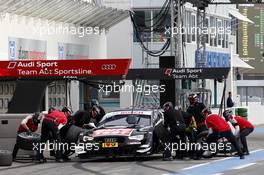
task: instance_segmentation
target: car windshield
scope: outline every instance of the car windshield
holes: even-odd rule
[[[149,115],[142,115],[130,114],[126,114],[124,115],[115,115],[105,118],[100,122],[98,126],[100,127],[101,126],[107,127],[108,126],[125,126],[127,127],[135,125],[144,126],[150,126],[151,124],[151,116]],[[128,120],[131,120],[131,117],[133,121],[132,123]]]

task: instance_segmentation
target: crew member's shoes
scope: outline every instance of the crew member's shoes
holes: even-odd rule
[[[39,164],[41,163],[41,160],[40,159],[36,159],[35,158],[34,163]]]
[[[175,156],[174,159],[183,160],[185,158],[182,156]]]
[[[57,161],[55,162],[62,163],[65,161],[61,158],[55,160]]]
[[[43,159],[35,159],[34,162],[39,164],[42,163],[46,163],[47,162],[46,158],[41,158]]]
[[[163,161],[173,161],[173,157],[172,156],[170,157],[165,157],[164,156]]]
[[[196,160],[200,160],[201,158],[202,157],[195,155],[197,156],[192,156],[191,159]]]
[[[208,158],[212,157],[212,153],[209,151],[205,151],[202,155],[203,157]]]
[[[251,154],[247,151],[243,153],[245,154],[243,155],[249,155]]]
[[[67,157],[64,157],[63,160],[66,161],[71,161],[71,158]]]
[[[245,159],[244,155],[242,155],[241,154],[240,159]]]

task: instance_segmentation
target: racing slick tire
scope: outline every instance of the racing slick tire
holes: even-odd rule
[[[28,134],[27,132],[24,132],[17,135],[17,143],[19,148],[26,150],[33,150],[34,146],[35,145],[39,143],[40,143],[41,135],[42,134],[36,133],[32,133]]]
[[[71,125],[68,130],[66,136],[65,141],[68,143],[76,143],[78,140],[78,138],[81,132],[83,132],[85,129],[79,127],[74,125]]]
[[[196,137],[197,137],[197,142],[200,143],[205,142],[208,134],[208,130],[204,131],[203,131],[199,133]]]
[[[7,150],[0,150],[0,166],[11,166],[12,164],[12,152],[11,152]]]

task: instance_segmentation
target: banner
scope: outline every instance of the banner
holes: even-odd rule
[[[90,77],[97,76],[119,76],[126,75],[131,61],[130,59],[93,59],[85,60],[27,60],[5,61],[0,61],[0,77],[4,78],[5,77],[21,78],[34,77],[34,78],[41,77],[81,77],[92,76]]]
[[[168,79],[166,80],[173,79],[226,79],[228,75],[230,68],[162,68],[158,69],[129,69],[129,71],[126,77],[128,79],[136,79],[155,80],[161,80]]]

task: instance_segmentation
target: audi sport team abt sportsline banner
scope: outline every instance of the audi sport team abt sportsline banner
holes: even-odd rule
[[[6,61],[0,61],[0,77],[55,77],[75,76],[73,77],[80,76],[121,76],[127,74],[131,59],[89,59],[85,60],[28,60]]]

